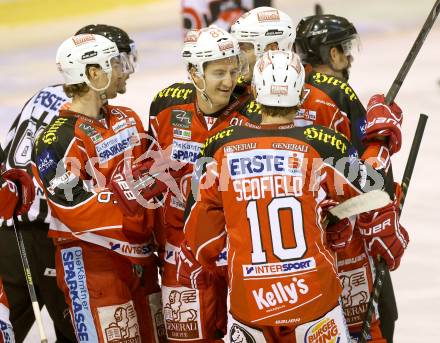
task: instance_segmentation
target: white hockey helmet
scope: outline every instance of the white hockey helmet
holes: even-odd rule
[[[253,43],[255,55],[258,57],[262,55],[267,45],[271,43],[278,42],[278,50],[287,51],[292,51],[296,35],[295,27],[290,17],[285,13],[277,9],[270,7],[258,7],[243,14],[231,27],[231,34],[241,43]]]
[[[107,75],[110,83],[112,71],[111,59],[120,55],[116,44],[102,35],[88,34],[80,34],[69,38],[63,42],[57,50],[56,61],[59,70],[63,75],[66,85],[80,84],[84,82],[90,86],[91,85],[86,73],[86,66],[90,64],[98,64]]]
[[[210,27],[197,30],[191,30],[186,34],[182,51],[182,56],[187,66],[193,65],[200,76],[204,76],[204,63],[207,62],[240,55],[240,50],[238,42],[233,36],[226,31],[218,27],[211,25]]]
[[[276,50],[278,51],[266,51],[257,61],[254,70],[252,83],[256,93],[256,101],[261,104],[269,106],[284,107],[291,107],[298,106],[301,102],[301,96],[305,79],[305,72],[298,55],[291,51],[287,52]]]

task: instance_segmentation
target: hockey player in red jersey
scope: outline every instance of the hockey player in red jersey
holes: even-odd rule
[[[182,164],[182,176],[176,179],[180,189],[179,193],[169,191],[165,199],[164,206],[158,210],[162,219],[163,228],[158,231],[158,238],[162,250],[161,254],[163,258],[162,295],[165,324],[169,341],[211,341],[222,336],[226,329],[226,282],[220,272],[214,285],[206,290],[197,290],[188,288],[189,284],[179,284],[176,279],[175,254],[183,239],[183,216],[189,190],[192,170],[204,141],[211,134],[218,132],[228,126],[242,123],[248,120],[243,113],[250,95],[245,87],[236,86],[242,67],[238,42],[229,34],[223,30],[215,27],[211,27],[197,31],[190,31],[186,37],[182,53],[192,83],[176,83],[158,93],[150,107],[150,132],[157,140],[165,155]],[[220,267],[226,263],[224,251],[217,262]]]
[[[348,82],[349,72],[359,38],[355,27],[345,18],[333,15],[316,15],[302,19],[298,25],[295,47],[303,62],[308,65],[310,70],[306,77],[306,81],[315,95],[312,101],[305,100],[303,105],[305,113],[317,109],[316,116],[318,121],[320,114],[319,109],[324,104],[328,104],[342,113],[349,121],[349,131],[347,135],[362,157],[375,168],[388,172],[390,164],[390,156],[400,150],[401,142],[402,110],[394,103],[389,106],[384,104],[384,96],[376,95],[371,98],[366,111]],[[395,200],[386,211],[365,213],[358,218],[352,241],[347,250],[338,251],[338,270],[344,286],[342,301],[347,322],[353,338],[358,338],[365,315],[373,282],[373,272],[372,259],[379,255],[383,257],[391,270],[397,268],[409,240],[406,230],[398,223],[398,206],[400,199],[400,186],[396,185]],[[397,310],[390,277],[387,272],[379,304],[380,323],[374,319],[371,331],[371,342],[379,342],[392,342],[394,322],[397,318]],[[386,221],[393,224],[383,230],[372,230],[373,227],[381,227]],[[394,195],[394,189],[388,189],[389,194]]]
[[[322,205],[330,200],[343,201],[365,191],[365,177],[376,179],[374,185],[380,188],[383,183],[381,175],[370,167],[367,174],[356,156],[356,151],[344,136],[322,126],[295,127],[293,121],[300,103],[305,73],[298,56],[291,52],[268,51],[258,60],[254,70],[253,86],[256,93],[256,101],[261,105],[262,125],[247,124],[228,128],[209,138],[201,149],[201,164],[196,166],[197,192],[192,193],[187,208],[188,214],[185,224],[185,239],[179,257],[179,273],[187,275],[200,290],[210,284],[209,273],[200,268],[213,270],[217,256],[226,243],[228,247],[229,302],[228,341],[267,342],[315,342],[328,341],[351,342],[339,301],[342,289],[337,273],[334,253],[326,243]]]
[[[32,179],[26,172],[18,169],[11,169],[5,172],[3,170],[3,164],[1,163],[4,159],[4,153],[0,146],[0,217],[7,220],[16,215],[23,215],[28,212],[35,196],[34,187]],[[15,342],[13,329],[9,317],[9,305],[0,274],[0,343],[11,343]]]
[[[271,50],[293,51],[296,34],[295,27],[291,18],[285,13],[275,8],[269,7],[259,7],[242,15],[231,27],[231,34],[239,41],[240,47],[246,54],[249,64],[250,74],[243,80],[245,84],[250,84],[252,73],[256,59],[262,55],[264,51]],[[331,128],[344,134],[350,139],[350,131],[349,120],[323,92],[306,82],[304,87],[301,107],[295,117],[294,121],[297,126],[303,126],[313,124],[326,126]]]
[[[130,108],[108,105],[107,100],[115,97],[128,78],[131,62],[118,49],[115,43],[100,35],[83,34],[71,37],[62,43],[57,52],[57,65],[65,80],[64,91],[73,99],[69,110],[62,110],[42,132],[36,140],[33,152],[33,165],[34,175],[44,190],[52,215],[49,233],[56,243],[56,259],[57,281],[69,306],[73,324],[78,341],[105,342],[115,340],[157,342],[156,322],[161,319],[154,315],[160,296],[157,280],[157,267],[152,238],[153,216],[146,211],[127,217],[107,187],[112,177],[116,179],[119,166],[129,164],[132,159],[139,158],[147,149],[147,142],[140,118]]]
[[[15,225],[21,232],[27,252],[34,285],[40,306],[45,306],[53,323],[56,340],[65,343],[76,342],[70,317],[65,315],[68,308],[63,294],[56,284],[55,261],[55,249],[52,238],[47,237],[50,218],[50,213],[44,193],[36,181],[34,182],[36,197],[28,213],[17,217]],[[62,84],[54,84],[41,89],[28,99],[21,110],[14,119],[4,143],[5,156],[4,161],[6,169],[18,168],[32,175],[31,166],[31,153],[35,138],[52,120],[59,113],[59,109],[67,107],[71,99],[65,94]],[[3,277],[5,291],[8,295],[10,307],[10,319],[14,329],[16,340],[20,342],[25,339],[35,320],[24,273],[16,271],[22,269],[20,256],[15,235],[11,221],[4,220],[0,229],[0,273]],[[131,71],[134,71],[137,54],[134,42],[125,31],[120,28],[103,24],[90,24],[81,28],[76,34],[92,33],[101,35],[116,43],[119,51],[127,55],[128,60],[133,63]],[[127,85],[121,84],[118,93],[125,93]],[[55,78],[56,69],[53,73]]]

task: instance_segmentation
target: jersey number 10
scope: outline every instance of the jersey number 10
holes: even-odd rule
[[[270,232],[273,249],[273,254],[281,261],[286,261],[301,258],[307,250],[304,234],[302,213],[300,201],[293,197],[285,197],[281,198],[274,198],[267,207],[268,215],[270,226]],[[247,216],[250,225],[252,244],[252,263],[259,264],[267,262],[266,251],[263,249],[260,229],[260,225],[256,200],[251,200],[247,206]],[[296,247],[292,248],[284,248],[282,240],[282,235],[280,223],[279,212],[282,209],[286,209],[291,211],[292,225],[296,242]]]

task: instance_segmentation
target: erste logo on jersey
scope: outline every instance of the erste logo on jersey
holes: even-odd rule
[[[137,129],[136,127],[130,127],[126,129],[96,145],[95,147],[97,154],[99,158],[99,163],[103,163],[110,160],[116,156],[121,154],[135,146],[139,145],[140,141]]]
[[[311,270],[316,268],[315,258],[311,257],[311,258],[289,262],[270,263],[254,265],[243,265],[243,278],[256,277],[275,275],[282,275],[294,273],[300,271],[306,271]]]
[[[195,142],[191,142],[175,139],[173,139],[172,152],[171,156],[173,160],[195,164],[201,148],[203,144]]]
[[[258,149],[254,150],[227,154],[228,165],[231,177],[233,180],[252,177],[276,175],[301,176],[301,168],[304,157],[303,153],[285,150],[263,149]]]
[[[62,104],[67,103],[67,99],[59,96],[48,91],[42,91],[35,97],[34,104],[38,103],[42,106],[52,111],[58,111]]]

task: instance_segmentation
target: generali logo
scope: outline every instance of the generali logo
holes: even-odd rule
[[[279,13],[278,10],[271,10],[267,11],[264,11],[257,14],[258,20],[260,22],[275,21],[279,21],[280,19]]]
[[[286,85],[272,85],[271,88],[271,94],[276,95],[288,95],[288,86]]]
[[[93,41],[95,41],[95,39],[94,35],[90,34],[83,34],[79,35],[72,37],[72,39],[75,45],[78,46],[85,43]]]

